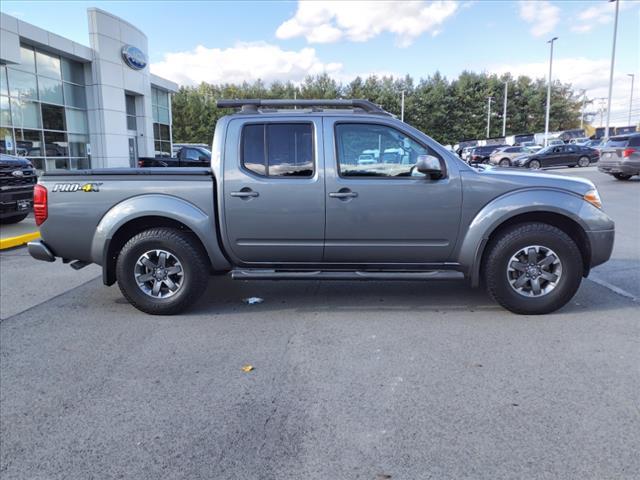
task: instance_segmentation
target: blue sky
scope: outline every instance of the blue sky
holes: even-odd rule
[[[411,75],[417,78],[429,76],[437,70],[450,77],[465,69],[500,73],[506,71],[538,77],[546,77],[549,51],[545,40],[558,35],[554,55],[554,77],[573,84],[576,89],[586,89],[589,97],[606,97],[612,36],[614,4],[605,0],[516,2],[512,1],[412,2],[244,2],[134,2],[18,2],[2,0],[1,11],[84,44],[89,45],[86,9],[94,5],[127,20],[147,33],[152,71],[185,85],[189,83],[252,80],[258,77],[268,81],[276,79],[299,81],[307,74],[326,71],[341,80],[348,81],[356,75],[380,74]],[[616,116],[629,106],[630,79],[626,73],[639,73],[640,27],[640,2],[621,1],[613,101]]]

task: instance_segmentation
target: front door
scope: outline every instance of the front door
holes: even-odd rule
[[[264,263],[319,263],[322,259],[325,223],[325,194],[323,172],[323,155],[321,119],[300,121],[299,115],[288,121],[284,118],[276,122],[255,120],[236,119],[229,122],[224,157],[224,182],[222,182],[225,219],[223,235],[236,261],[247,264]]]
[[[460,220],[462,196],[460,179],[457,171],[446,172],[443,179],[431,179],[413,169],[419,155],[438,155],[432,149],[396,127],[388,124],[382,119],[377,122],[357,121],[346,122],[325,117],[325,152],[336,152],[326,160],[326,228],[324,261],[329,262],[378,264],[438,263],[447,261],[456,241]]]

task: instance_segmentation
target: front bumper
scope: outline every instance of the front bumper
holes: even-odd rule
[[[33,258],[38,260],[50,262],[54,262],[56,258],[46,244],[41,240],[38,240],[27,243],[28,252]]]
[[[610,230],[588,231],[586,233],[589,239],[591,250],[591,259],[590,268],[592,268],[603,263],[604,263],[610,259],[614,244],[615,236],[615,229]]]
[[[16,189],[11,189],[3,190],[0,194],[0,218],[2,218],[30,212],[32,210],[33,202],[33,187],[25,189],[24,188]]]

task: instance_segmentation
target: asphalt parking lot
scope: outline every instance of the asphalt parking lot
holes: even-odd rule
[[[129,306],[116,287],[103,287],[95,265],[76,273],[67,266],[33,261],[22,248],[0,254],[0,436],[0,475],[4,479],[130,478],[135,479],[514,479],[638,479],[640,469],[640,179],[622,183],[591,168],[556,170],[556,174],[588,177],[599,187],[606,211],[616,220],[617,236],[612,261],[595,269],[571,302],[555,314],[538,317],[515,316],[495,305],[482,290],[472,290],[462,283],[383,282],[234,282],[225,277],[212,278],[206,297],[193,310],[176,317],[148,317]],[[265,299],[262,304],[248,305],[241,300],[254,295]],[[255,367],[248,373],[241,369],[246,363]]]

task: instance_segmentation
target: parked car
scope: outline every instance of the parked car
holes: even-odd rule
[[[369,165],[377,163],[377,162],[373,155],[371,154],[360,154],[358,158],[358,162],[356,162],[360,165]]]
[[[476,147],[474,147],[469,156],[468,161],[469,164],[475,164],[488,163],[491,154],[496,150],[504,147],[508,147],[508,145],[502,144],[498,144],[496,145],[491,145]]]
[[[628,180],[635,175],[640,175],[640,133],[611,137],[607,143],[600,149],[600,161],[598,166],[598,170],[611,175],[619,180]]]
[[[463,161],[468,162],[472,151],[475,147],[464,147],[462,150],[460,157]]]
[[[517,146],[512,146],[510,147],[503,147],[496,150],[491,154],[489,160],[489,164],[494,165],[498,165],[502,167],[507,167],[511,166],[511,161],[515,158],[524,154],[532,153],[527,147]]]
[[[37,178],[36,171],[30,161],[22,157],[4,154],[0,154],[0,223],[10,224],[19,222],[25,219],[32,210],[34,186],[37,182]]]
[[[560,139],[551,139],[547,141],[547,146],[564,145],[564,141],[563,141]]]
[[[609,259],[614,241],[614,222],[604,213],[596,187],[588,180],[505,169],[472,168],[429,137],[366,100],[220,100],[220,108],[241,108],[243,112],[222,117],[215,127],[211,168],[99,169],[91,171],[46,172],[36,187],[36,219],[42,239],[28,244],[32,257],[50,262],[62,257],[77,269],[94,262],[102,266],[104,284],[117,283],[126,299],[137,308],[150,314],[174,314],[192,305],[205,291],[210,273],[229,273],[232,279],[249,280],[447,280],[467,278],[476,287],[482,279],[494,299],[506,308],[519,314],[544,314],[558,309],[570,300],[591,268]],[[378,146],[382,150],[402,147],[411,161],[406,164],[357,165],[358,156],[366,149]],[[276,110],[296,105],[302,109]],[[336,148],[313,148],[331,144]]]
[[[162,156],[152,157],[140,157],[138,160],[138,167],[142,168],[151,167],[209,167],[211,160],[211,151],[203,147],[183,147],[176,151],[176,157],[166,157]]]
[[[524,167],[532,169],[566,166],[573,167],[577,166],[582,167],[587,167],[592,163],[597,162],[599,158],[599,154],[598,150],[587,147],[562,144],[564,145],[554,145],[546,147],[534,153],[523,155],[512,160],[512,165],[516,167]]]
[[[579,137],[577,138],[572,138],[569,142],[569,144],[585,145],[591,140],[587,137]]]
[[[187,147],[196,147],[208,149],[210,148],[210,146],[206,144],[196,143],[173,143],[172,146],[172,156],[177,156],[177,154],[182,148]]]

